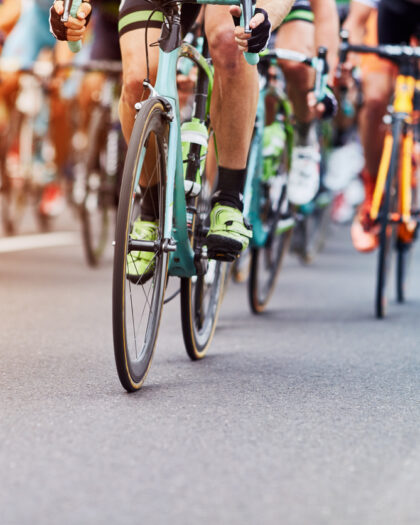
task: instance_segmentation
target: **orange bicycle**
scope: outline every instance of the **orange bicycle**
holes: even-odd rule
[[[395,85],[392,105],[384,119],[387,129],[370,212],[370,219],[378,226],[379,236],[379,247],[375,304],[376,317],[381,319],[385,316],[387,300],[386,288],[393,249],[397,251],[397,302],[404,302],[406,293],[406,285],[412,245],[416,236],[420,214],[418,206],[418,196],[416,170],[415,145],[418,138],[418,123],[417,115],[420,108],[420,79],[419,70],[420,48],[402,45],[386,45],[375,47],[360,45],[352,45],[344,38],[341,45],[340,59],[345,60],[347,53],[374,53],[380,57],[392,60],[398,67],[398,74]]]

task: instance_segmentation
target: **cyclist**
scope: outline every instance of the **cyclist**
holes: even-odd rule
[[[209,257],[231,260],[247,247],[252,234],[251,230],[244,222],[242,214],[243,205],[242,198],[248,152],[255,118],[258,95],[258,80],[256,68],[248,65],[240,52],[247,49],[256,53],[265,47],[270,37],[271,27],[277,27],[289,12],[293,0],[260,0],[257,4],[257,11],[251,22],[252,35],[246,35],[241,27],[233,28],[232,16],[240,16],[240,7],[207,5],[205,11],[205,29],[215,72],[211,111],[212,125],[218,138],[219,168],[217,187],[214,195],[210,229],[207,239]],[[122,0],[120,7],[119,29],[123,68],[123,84],[120,108],[120,115],[125,139],[129,140],[135,117],[135,103],[147,95],[141,87],[147,73],[145,58],[145,28],[154,6],[144,0]],[[78,40],[85,33],[85,23],[91,11],[90,2],[84,2],[79,10],[77,19],[72,19],[64,26],[59,19],[64,9],[62,2],[56,1],[51,11],[51,24],[54,34],[61,39]],[[158,219],[152,212],[156,207],[157,192],[149,191],[142,201],[141,217],[134,227],[140,239],[155,239]],[[159,40],[163,19],[161,12],[154,12],[148,28],[149,43]],[[142,274],[149,263],[150,253],[139,252],[132,268],[127,269],[129,273]],[[150,75],[153,83],[157,71],[158,47],[149,47]],[[193,18],[190,10],[182,10],[182,20]]]
[[[2,74],[3,88],[11,104],[19,89],[19,70],[31,69],[41,51],[45,49],[51,49],[55,46],[56,41],[49,31],[48,15],[50,4],[50,0],[21,0],[21,11],[18,21],[9,35],[2,50],[1,61],[4,70]],[[58,87],[55,86],[50,95],[51,109],[50,124],[54,140],[56,165],[63,170],[67,159],[69,139],[69,130],[68,121],[65,117],[68,108],[60,96]],[[44,188],[40,204],[40,212],[44,215],[56,215],[61,211],[64,205],[64,200],[59,182],[48,183]]]
[[[288,188],[289,199],[293,204],[302,205],[309,203],[316,195],[320,186],[320,152],[314,122],[317,117],[330,117],[334,114],[336,107],[336,100],[330,88],[324,99],[324,103],[316,105],[312,91],[314,83],[314,72],[306,66],[297,62],[281,61],[280,63],[285,76],[289,94],[293,107],[296,121],[295,126],[295,146],[293,150],[292,167],[289,179]],[[289,49],[309,55],[314,55],[320,45],[328,48],[329,76],[329,85],[333,85],[334,73],[339,41],[339,20],[335,0],[296,0],[289,15],[285,19],[278,32],[275,43],[276,47]]]
[[[378,244],[377,229],[370,219],[369,215],[377,173],[381,157],[383,142],[385,134],[385,127],[382,122],[392,91],[396,71],[391,62],[380,59],[373,55],[362,57],[361,62],[364,99],[364,107],[361,114],[360,129],[362,142],[365,150],[366,166],[362,173],[362,178],[365,188],[365,199],[358,211],[352,225],[351,233],[354,246],[358,251],[367,252],[374,250]],[[384,44],[394,44],[409,43],[410,39],[415,33],[420,21],[420,3],[416,0],[357,0],[353,0],[352,8],[348,23],[352,43],[360,43],[363,36],[363,27],[366,27],[365,43],[369,45]]]
[[[362,82],[363,104],[359,118],[359,129],[365,157],[365,166],[361,173],[361,177],[365,191],[365,198],[354,219],[351,229],[351,235],[353,243],[356,249],[361,252],[370,251],[377,246],[377,236],[368,231],[365,231],[364,226],[369,226],[369,214],[376,176],[380,161],[385,130],[382,121],[388,101],[388,95],[392,86],[392,66],[389,61],[383,60],[375,55],[363,55],[360,59],[360,67]],[[377,45],[378,41],[377,36],[377,0],[353,0],[351,5],[350,14],[344,25],[344,29],[348,30],[351,43],[356,44]],[[350,62],[348,68],[354,65]]]

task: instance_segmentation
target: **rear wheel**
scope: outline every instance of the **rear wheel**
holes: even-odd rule
[[[322,251],[325,245],[326,239],[328,235],[328,231],[330,222],[330,209],[331,199],[327,192],[319,194],[314,203],[314,211],[304,218],[301,226],[303,239],[303,247],[300,253],[302,261],[306,264],[312,263],[316,255]]]
[[[223,297],[223,291],[227,269],[227,263],[214,260],[210,260],[206,268],[203,268],[204,273],[190,278],[181,278],[181,316],[184,341],[187,353],[192,360],[197,360],[204,357],[213,337],[217,322],[219,310]],[[200,254],[205,241],[209,226],[209,217],[211,206],[211,190],[205,179],[205,174],[202,176],[202,190],[196,201],[196,215],[194,221],[192,244],[195,253]]]
[[[105,152],[108,127],[108,121],[107,114],[103,108],[97,107],[93,111],[89,128],[88,140],[89,148],[87,153],[86,170],[85,195],[80,207],[80,214],[82,225],[83,242],[88,265],[97,266],[101,260],[107,245],[114,195],[114,187],[105,171],[103,157]]]
[[[150,366],[156,343],[165,291],[168,261],[168,253],[165,247],[169,240],[164,238],[166,215],[165,197],[166,159],[168,144],[168,123],[163,105],[159,99],[151,99],[144,103],[137,117],[131,138],[124,170],[117,219],[113,279],[113,324],[114,350],[119,379],[128,392],[136,391],[142,386]],[[146,272],[136,278],[126,272],[128,262],[132,262],[134,249],[134,243],[143,241],[130,238],[134,222],[139,218],[140,210],[139,205],[140,199],[146,195],[152,185],[158,202],[154,211],[159,219],[154,247],[149,246],[148,251],[154,252],[148,268],[154,268],[153,272]]]
[[[406,292],[409,269],[411,261],[412,255],[412,243],[404,243],[397,240],[396,246],[397,254],[397,301],[401,303],[405,302],[406,298]]]

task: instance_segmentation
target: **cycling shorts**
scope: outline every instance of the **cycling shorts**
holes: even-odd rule
[[[286,17],[282,24],[294,21],[303,21],[311,23],[315,22],[314,21],[314,17],[313,13],[311,9],[311,4],[309,0],[295,0],[295,1],[290,12]]]
[[[90,56],[94,60],[100,60],[121,61],[121,54],[119,42],[118,27],[118,12],[116,16],[112,16],[100,9],[94,12],[95,17],[93,21],[94,25],[92,46]]]
[[[378,12],[378,28],[379,42],[382,44],[394,44],[409,43],[411,38],[418,35],[420,23],[420,5],[402,0],[395,0],[391,3],[387,1],[382,0],[379,5]]]
[[[53,48],[56,42],[56,40],[50,32],[49,23],[49,10],[41,7],[34,3],[30,3],[24,10],[15,26],[7,38],[2,51],[1,57],[3,66],[7,68],[9,63],[11,68],[28,69],[32,67],[40,52],[44,48]]]
[[[130,31],[147,27],[152,28],[161,28],[164,20],[164,15],[159,9],[159,0],[152,1],[148,0],[122,0],[120,5],[119,20],[119,35],[121,36]],[[200,5],[194,4],[183,4],[181,14],[181,22],[183,30],[184,35],[194,22],[200,9]]]

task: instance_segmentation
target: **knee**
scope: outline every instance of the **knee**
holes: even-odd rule
[[[364,94],[364,104],[365,110],[368,115],[370,119],[374,119],[377,120],[382,118],[386,111],[387,106],[388,102],[388,98],[386,95],[384,96],[379,92],[372,91]]]
[[[280,60],[279,64],[282,70],[289,85],[292,85],[294,89],[300,90],[301,89],[306,91],[310,88],[311,74],[310,70],[306,65],[299,63],[291,61],[284,60]]]
[[[147,77],[147,71],[140,68],[124,72],[124,75],[122,88],[121,99],[123,103],[134,108],[135,104],[141,100],[145,99],[149,95],[148,90],[143,87],[143,82]],[[156,78],[156,72],[150,72],[149,80],[154,85]]]
[[[207,35],[208,38],[209,48],[215,70],[223,71],[230,76],[234,76],[243,66],[242,54],[239,50],[234,38],[234,36],[231,24],[222,24],[214,28],[211,34]]]

